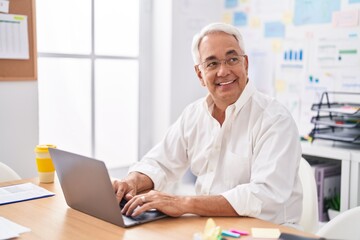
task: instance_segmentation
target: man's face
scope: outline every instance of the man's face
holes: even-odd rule
[[[233,104],[238,99],[245,87],[247,81],[248,67],[248,61],[247,56],[241,56],[243,53],[240,48],[238,43],[234,36],[221,32],[215,32],[207,35],[202,39],[199,45],[200,61],[202,64],[195,66],[196,73],[202,85],[207,87],[209,92],[217,106],[227,106]],[[218,63],[215,68],[213,63]],[[238,62],[234,63],[233,62],[238,60]]]

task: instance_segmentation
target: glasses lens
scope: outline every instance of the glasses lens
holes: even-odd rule
[[[240,61],[240,58],[244,56],[242,55],[238,56],[235,56],[231,57],[221,60],[216,60],[218,59],[213,60],[209,60],[204,62],[201,64],[202,66],[207,72],[214,71],[217,69],[218,69],[222,62],[224,62],[224,64],[229,66],[233,66],[237,65]]]

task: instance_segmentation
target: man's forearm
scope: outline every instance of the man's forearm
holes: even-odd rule
[[[142,173],[138,172],[131,172],[125,179],[129,184],[134,186],[137,191],[137,193],[150,190],[154,188],[154,185],[151,179],[146,175]]]
[[[194,196],[184,197],[184,211],[185,213],[189,213],[196,214],[202,216],[239,216],[234,209],[230,204],[224,197],[220,195],[215,195],[217,196]]]

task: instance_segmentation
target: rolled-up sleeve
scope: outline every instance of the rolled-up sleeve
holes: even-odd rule
[[[150,177],[154,184],[154,189],[161,191],[165,189],[167,185],[178,181],[183,175],[188,167],[188,160],[186,152],[186,145],[183,137],[182,116],[169,128],[163,140],[153,148],[137,163],[129,169],[129,173],[135,171],[140,172]]]

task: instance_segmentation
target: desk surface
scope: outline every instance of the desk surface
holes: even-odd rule
[[[28,201],[0,206],[0,216],[4,217],[21,225],[31,228],[31,232],[22,234],[19,239],[122,239],[127,240],[150,239],[169,239],[176,240],[193,239],[193,234],[202,231],[208,217],[189,216],[185,216],[178,218],[167,218],[125,229],[93,217],[72,209],[68,207],[63,196],[61,188],[57,182],[53,184],[39,184],[37,178],[34,179],[0,183],[0,186],[4,186],[19,183],[28,182],[32,182],[57,194],[51,197]],[[253,218],[241,217],[213,217],[215,223],[223,229],[228,229],[233,228],[250,231],[252,227],[275,228],[279,228],[281,232],[291,233],[306,236],[315,236],[288,227],[276,225],[272,223]],[[245,236],[240,239],[247,239]]]

